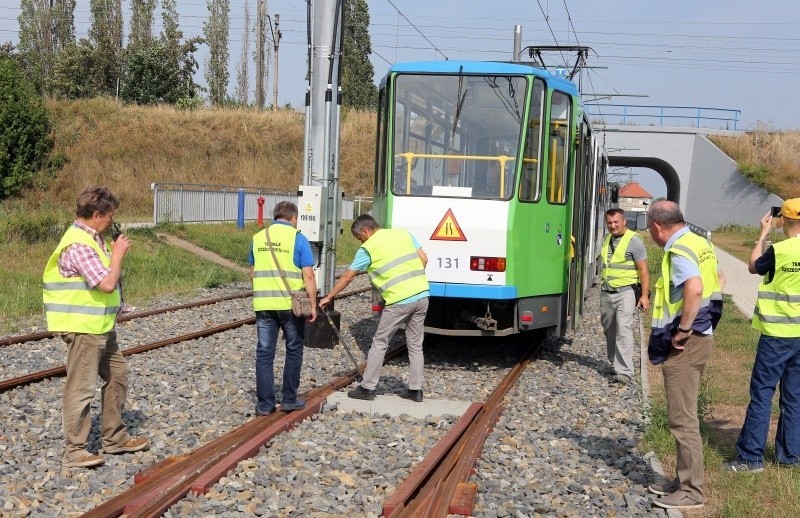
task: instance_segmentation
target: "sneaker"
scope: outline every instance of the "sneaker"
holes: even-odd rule
[[[355,389],[348,391],[347,396],[354,399],[369,400],[374,400],[376,393],[375,389],[366,389],[359,385]]]
[[[409,389],[399,397],[411,400],[415,402],[423,402],[423,389],[413,390]]]
[[[103,457],[99,455],[93,454],[87,451],[85,451],[75,455],[69,460],[66,459],[62,462],[62,466],[67,468],[76,467],[94,467],[103,465],[105,461]]]
[[[673,480],[672,482],[660,484],[650,484],[647,489],[651,493],[662,496],[666,496],[679,490],[680,488],[679,482],[677,480]]]
[[[285,402],[281,404],[282,411],[290,411],[302,409],[306,406],[306,401],[301,399],[297,399],[296,401],[287,403]]]
[[[722,468],[726,471],[739,473],[740,472],[746,472],[755,473],[764,472],[763,463],[756,463],[748,462],[741,458],[737,457],[731,461],[724,463]]]
[[[138,436],[130,439],[122,445],[103,448],[104,453],[114,454],[138,452],[149,448],[150,442],[149,438],[144,436]]]
[[[258,416],[266,416],[271,414],[275,412],[276,408],[274,407],[272,407],[272,409],[268,411],[261,411],[257,409],[255,411],[255,415]]]
[[[617,383],[625,385],[631,382],[631,377],[625,374],[617,374],[611,379],[616,383]]]
[[[682,490],[678,490],[668,495],[653,500],[653,505],[668,509],[698,509],[704,507],[704,502],[701,500],[697,500]]]

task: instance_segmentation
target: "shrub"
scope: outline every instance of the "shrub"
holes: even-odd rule
[[[48,155],[53,146],[51,135],[52,124],[42,98],[36,92],[34,86],[23,72],[17,60],[8,55],[0,55],[0,199],[15,195],[30,184],[38,172],[48,164]]]

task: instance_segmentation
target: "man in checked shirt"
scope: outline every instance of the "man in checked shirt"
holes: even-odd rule
[[[121,233],[110,245],[110,252],[102,234],[113,225],[113,215],[119,204],[119,199],[105,187],[91,187],[80,195],[77,202],[76,219],[64,235],[48,262],[43,275],[44,286],[43,297],[49,331],[59,334],[67,345],[66,377],[63,400],[63,429],[67,445],[62,462],[63,467],[90,467],[102,465],[105,458],[85,450],[91,426],[90,406],[95,394],[98,375],[104,382],[101,390],[102,410],[101,430],[103,452],[114,454],[140,451],[149,447],[149,437],[130,437],[122,420],[122,413],[127,395],[129,367],[119,349],[114,328],[117,314],[122,304],[119,284],[123,258],[131,245],[129,238]]]

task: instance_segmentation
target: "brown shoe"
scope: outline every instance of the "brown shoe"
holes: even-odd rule
[[[697,500],[684,491],[678,490],[666,496],[653,500],[653,505],[668,509],[696,509],[704,507],[704,502],[701,500]]]
[[[110,454],[129,453],[141,451],[149,448],[150,442],[149,438],[144,436],[139,436],[130,439],[120,446],[104,447],[103,451]]]
[[[104,458],[99,455],[93,454],[87,451],[86,451],[73,455],[69,461],[65,458],[62,462],[62,466],[67,468],[76,467],[96,467],[104,464]]]
[[[679,490],[681,486],[677,480],[673,480],[673,481],[666,483],[659,484],[655,483],[649,485],[647,489],[651,493],[662,496],[666,496]]]

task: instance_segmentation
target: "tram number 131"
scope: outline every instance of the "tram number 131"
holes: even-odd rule
[[[439,269],[457,269],[459,265],[459,261],[457,257],[437,257],[438,264]]]

